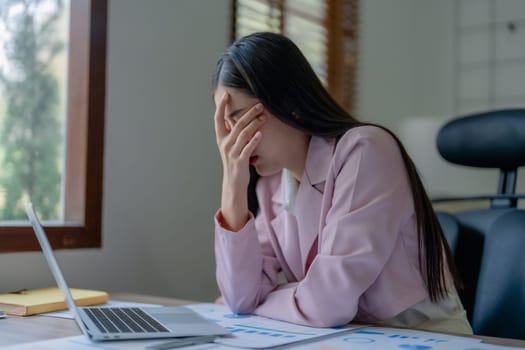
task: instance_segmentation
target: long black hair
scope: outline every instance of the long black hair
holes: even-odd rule
[[[442,230],[415,166],[398,138],[388,129],[379,125],[360,122],[354,118],[331,97],[298,47],[287,37],[275,33],[261,32],[242,37],[233,43],[219,58],[212,82],[214,92],[219,85],[234,88],[260,100],[269,111],[283,122],[310,135],[328,138],[338,138],[352,128],[367,125],[374,125],[387,131],[395,140],[399,148],[407,170],[415,209],[418,235],[420,265],[426,279],[427,290],[432,301],[438,301],[446,296],[447,288],[445,268],[447,263],[455,283],[459,287],[460,283],[449,247],[444,237]],[[250,210],[254,210],[256,172],[252,170],[252,177],[249,188],[249,198]],[[425,257],[423,262],[422,251]]]

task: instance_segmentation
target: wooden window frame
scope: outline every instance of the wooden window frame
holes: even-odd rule
[[[357,46],[357,14],[359,1],[354,1],[353,4],[346,4],[346,6],[353,5],[350,18],[351,27],[345,27],[342,15],[346,11],[344,2],[340,0],[328,0],[328,12],[325,25],[328,32],[327,57],[327,88],[331,95],[349,112],[353,112],[355,107],[355,97],[357,66],[357,52],[349,57],[349,53],[345,51],[345,42],[351,40]]]
[[[64,211],[64,223],[44,225],[53,249],[101,248],[101,238],[103,171],[104,129],[106,71],[107,9],[107,0],[71,0],[70,37],[69,41],[67,123]],[[40,249],[31,226],[27,222],[24,226],[6,225],[0,226],[0,253],[13,252],[36,251]]]

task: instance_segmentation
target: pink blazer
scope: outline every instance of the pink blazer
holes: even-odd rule
[[[250,313],[304,325],[327,327],[345,324],[351,321],[375,322],[389,319],[428,297],[422,274],[419,269],[418,248],[414,208],[406,170],[395,140],[385,131],[377,127],[365,126],[350,130],[338,140],[312,137],[309,146],[304,174],[297,193],[294,216],[283,208],[283,189],[281,185],[281,174],[260,178],[257,187],[260,210],[256,218],[252,218],[239,232],[230,232],[220,225],[220,211],[215,217],[215,248],[218,286],[227,305],[236,313]],[[288,283],[278,285],[277,276],[282,270]]]

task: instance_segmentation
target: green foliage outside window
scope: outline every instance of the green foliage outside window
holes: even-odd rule
[[[1,103],[5,105],[0,110],[0,144],[2,159],[0,159],[0,194],[4,203],[0,203],[0,220],[25,220],[23,206],[26,201],[32,201],[43,219],[57,219],[59,215],[61,187],[62,135],[59,83],[52,69],[53,60],[64,48],[64,44],[56,34],[56,26],[64,8],[62,0],[0,0],[0,16],[5,34],[3,47],[6,64],[0,71]]]

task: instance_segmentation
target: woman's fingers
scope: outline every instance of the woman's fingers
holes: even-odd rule
[[[226,127],[226,130],[230,133],[235,123],[234,122],[231,116],[231,107],[230,103],[227,103],[225,107],[224,118],[225,123]]]
[[[231,107],[228,100],[229,97],[226,93],[219,102],[215,115],[215,124],[217,141],[223,160],[227,164],[231,162],[238,163],[238,161],[247,164],[249,158],[254,151],[261,138],[261,134],[259,130],[264,123],[266,119],[263,112],[264,109],[261,102],[253,106],[239,118],[235,120],[230,116],[231,112]]]
[[[239,154],[242,149],[254,134],[256,129],[260,127],[264,118],[262,114],[263,110],[263,106],[260,102],[252,107],[238,119],[232,127],[230,134],[230,147],[235,148],[234,153]]]
[[[264,115],[259,115],[259,116],[251,120],[249,124],[240,132],[235,142],[232,146],[231,151],[234,154],[241,154],[247,145],[253,138],[257,132],[261,127],[263,125],[266,118]]]
[[[231,132],[234,139],[238,139],[237,138],[241,131],[257,117],[263,112],[263,107],[261,103],[258,103],[249,109],[245,114],[240,117],[233,127]]]
[[[215,112],[214,118],[217,141],[218,145],[222,139],[231,131],[227,129],[227,127],[225,119],[225,115],[229,100],[229,93],[224,93],[220,100]]]
[[[259,143],[262,137],[262,135],[261,131],[257,131],[253,136],[248,142],[242,150],[240,154],[240,158],[249,160],[249,158],[252,154]]]

